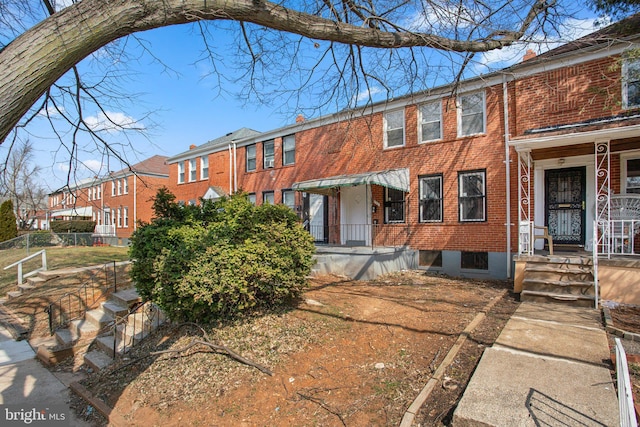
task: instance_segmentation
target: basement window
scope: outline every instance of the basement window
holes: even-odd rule
[[[463,251],[461,254],[461,269],[483,270],[488,271],[488,252],[467,252]]]

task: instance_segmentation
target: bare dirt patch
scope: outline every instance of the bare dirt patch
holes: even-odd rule
[[[171,325],[109,369],[89,377],[83,384],[108,404],[131,425],[272,425],[375,426],[398,425],[404,414],[466,326],[495,298],[501,299],[467,341],[449,368],[443,385],[434,391],[415,421],[423,425],[443,425],[447,422],[484,348],[491,345],[518,304],[508,292],[502,299],[507,283],[453,279],[427,275],[421,272],[403,272],[372,282],[349,281],[333,277],[314,279],[302,302],[292,309],[229,324],[206,328],[211,340],[271,369],[275,375],[270,376],[202,347],[194,347],[184,354],[148,355],[153,351],[180,348],[203,335],[196,327]],[[78,405],[80,412],[86,412],[86,405]]]

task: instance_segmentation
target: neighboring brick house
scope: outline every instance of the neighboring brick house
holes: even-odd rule
[[[536,57],[529,54],[527,60],[501,71],[384,102],[367,107],[306,121],[300,118],[293,125],[261,133],[243,129],[170,158],[170,184],[178,199],[191,204],[212,189],[217,193],[247,192],[255,203],[284,203],[297,211],[317,242],[348,246],[403,246],[415,251],[419,266],[456,275],[503,278],[512,276],[514,254],[532,251],[532,225],[547,226],[557,243],[590,250],[594,227],[596,185],[596,148],[606,142],[607,158],[611,164],[606,171],[610,192],[632,192],[639,189],[640,135],[640,81],[634,71],[640,69],[637,62],[624,61],[621,56],[638,41],[637,31],[626,34],[614,26]],[[208,179],[197,169],[203,158],[208,158]],[[579,192],[579,201],[565,201],[560,197]],[[625,21],[637,29],[638,16]],[[568,189],[578,181],[582,188]]]
[[[137,226],[138,221],[150,221],[152,217],[152,199],[158,188],[169,185],[169,169],[166,163],[167,157],[156,155],[117,172],[110,172],[107,176],[84,180],[71,188],[63,188],[49,195],[49,206],[51,220],[76,218],[96,221],[95,236],[102,238],[116,237],[120,239],[129,238]]]

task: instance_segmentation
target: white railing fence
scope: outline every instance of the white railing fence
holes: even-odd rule
[[[618,388],[618,396],[620,416],[620,426],[625,427],[637,427],[636,415],[634,405],[626,354],[620,339],[616,337],[615,339],[616,357],[616,368]]]

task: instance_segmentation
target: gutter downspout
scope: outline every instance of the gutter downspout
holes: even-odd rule
[[[232,147],[230,142],[228,146],[229,156],[229,193],[230,195],[233,191],[233,170]]]
[[[137,229],[137,217],[138,219],[137,210],[137,175],[132,175],[134,179],[133,185],[134,187],[133,211],[133,228],[135,232]]]
[[[232,141],[233,147],[233,160],[234,180],[234,193],[238,191],[238,187],[237,166],[237,143],[234,141]]]
[[[510,143],[509,120],[508,91],[507,84],[507,79],[504,74],[502,83],[503,89],[504,128],[505,160],[505,171],[506,193],[506,242],[507,264],[506,266],[507,278],[512,278],[511,267],[512,263],[511,258],[511,205],[510,176],[510,167],[511,163],[509,141]]]

